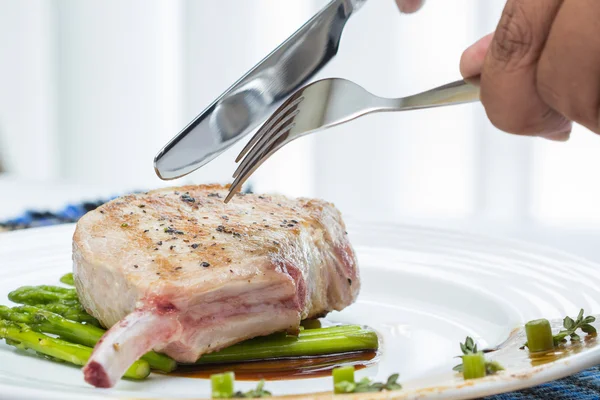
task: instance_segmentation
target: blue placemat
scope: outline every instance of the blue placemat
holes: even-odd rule
[[[568,400],[600,400],[600,366],[596,366],[572,376],[525,390],[487,397],[484,399],[491,400],[530,400],[545,399]],[[35,227],[48,226],[75,222],[86,213],[96,208],[110,199],[92,202],[88,202],[67,206],[58,212],[42,211],[29,211],[18,217],[4,222],[0,222],[0,231],[18,230]]]

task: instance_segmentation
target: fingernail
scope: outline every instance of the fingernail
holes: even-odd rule
[[[460,62],[460,71],[463,77],[472,77],[481,74],[486,54],[495,33],[490,33],[477,41],[463,52]]]
[[[413,13],[417,11],[421,8],[425,1],[426,0],[399,0],[398,3],[401,12],[404,13]]]
[[[569,130],[556,132],[548,134],[541,136],[542,138],[547,139],[553,141],[561,142],[565,142],[569,140],[571,132],[570,128]]]

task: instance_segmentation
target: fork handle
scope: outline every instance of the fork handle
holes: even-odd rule
[[[479,101],[479,92],[480,76],[474,77],[456,81],[427,91],[400,99],[397,99],[396,110],[406,110],[428,108],[474,102]]]

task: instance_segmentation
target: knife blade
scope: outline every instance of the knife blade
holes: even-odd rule
[[[186,175],[209,162],[252,131],[272,113],[289,95],[304,84],[326,65],[337,53],[343,29],[349,18],[367,0],[333,0],[324,7],[307,22],[221,95],[160,150],[154,160],[155,171],[159,178],[166,180],[176,179]]]

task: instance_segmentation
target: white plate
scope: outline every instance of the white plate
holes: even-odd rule
[[[524,350],[516,357],[501,351],[488,355],[504,363],[508,371],[467,384],[450,369],[457,363],[458,345],[468,335],[476,339],[482,347],[492,347],[506,340],[512,331],[528,320],[541,317],[556,318],[577,314],[580,307],[588,314],[600,312],[598,291],[600,287],[599,266],[555,251],[442,231],[408,227],[357,224],[350,226],[350,236],[359,257],[363,286],[358,302],[344,311],[330,315],[331,320],[370,325],[383,336],[383,353],[377,365],[358,372],[358,377],[367,376],[381,381],[393,372],[399,372],[404,389],[392,397],[401,398],[465,399],[520,389],[569,375],[600,362],[600,347],[582,348],[579,353],[533,368]],[[209,381],[199,379],[153,375],[143,382],[121,381],[114,389],[104,390],[92,388],[83,381],[80,369],[24,355],[3,343],[0,347],[0,397],[19,398],[89,398],[97,396],[148,398],[209,398]],[[61,275],[71,269],[71,237],[74,226],[63,226],[0,234],[0,299],[6,299],[7,292],[21,285],[56,283]],[[266,387],[276,395],[301,394],[323,392],[331,389],[331,378],[313,378],[308,380],[268,381]],[[251,382],[239,382],[236,389],[246,390],[255,385]],[[512,341],[518,345],[521,337]]]

